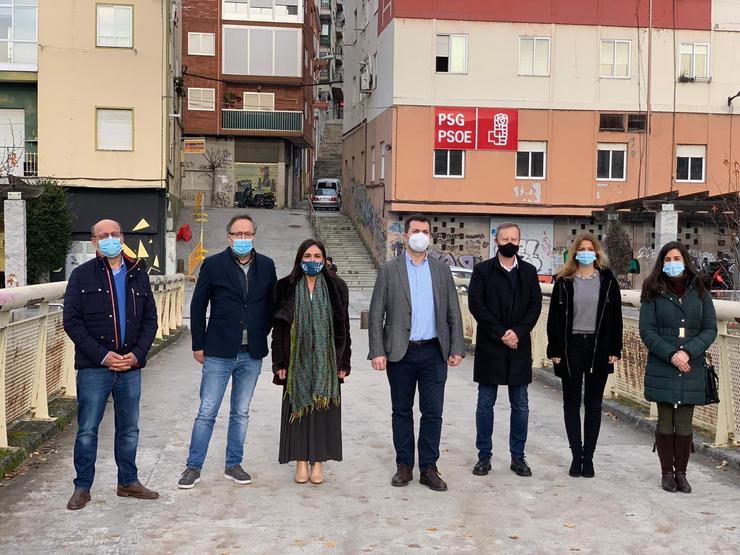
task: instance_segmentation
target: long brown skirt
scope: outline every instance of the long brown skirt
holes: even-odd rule
[[[290,404],[284,394],[282,407],[279,457],[279,463],[283,464],[293,461],[325,462],[329,460],[342,461],[341,407],[331,404],[327,410],[315,410],[291,423],[290,418]]]

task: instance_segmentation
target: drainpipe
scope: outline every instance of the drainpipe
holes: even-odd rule
[[[648,196],[648,185],[650,181],[650,165],[651,155],[650,151],[651,135],[651,119],[652,111],[651,107],[652,103],[652,52],[653,18],[653,0],[649,0],[648,29],[649,29],[648,42],[648,58],[647,81],[647,111],[646,134],[646,141],[645,184],[644,188],[645,196]],[[638,185],[638,199],[640,196],[639,183]]]

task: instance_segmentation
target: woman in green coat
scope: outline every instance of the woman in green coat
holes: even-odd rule
[[[692,446],[692,424],[694,405],[705,405],[705,354],[717,336],[716,314],[711,296],[693,265],[686,247],[679,242],[670,242],[661,248],[652,272],[643,284],[639,323],[640,335],[649,352],[645,375],[645,399],[658,403],[658,419],[655,440],[662,471],[662,487],[665,491],[691,493],[691,487],[686,477],[686,470]]]

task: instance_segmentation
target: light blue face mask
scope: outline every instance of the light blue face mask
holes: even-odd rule
[[[588,266],[592,264],[597,259],[595,252],[589,251],[578,251],[575,258],[580,264]]]
[[[121,253],[123,248],[120,237],[108,237],[98,241],[98,247],[100,251],[105,257],[110,258],[115,258]]]
[[[322,270],[324,266],[323,262],[310,261],[308,262],[302,262],[301,267],[305,274],[311,276],[315,276],[319,274]]]
[[[674,278],[680,276],[684,273],[685,267],[684,263],[680,261],[672,261],[664,263],[663,272],[670,277]]]
[[[235,239],[233,244],[232,249],[235,254],[240,257],[244,257],[248,255],[252,251],[253,247],[253,239]]]

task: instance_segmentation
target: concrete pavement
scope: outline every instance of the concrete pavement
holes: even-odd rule
[[[187,336],[152,360],[144,375],[138,463],[142,482],[162,493],[157,502],[116,498],[111,405],[101,427],[96,481],[89,506],[78,512],[67,511],[64,506],[72,490],[74,426],[57,440],[57,450],[36,468],[0,486],[0,553],[353,553],[514,552],[537,553],[618,553],[735,552],[740,544],[740,478],[736,472],[709,466],[701,456],[693,458],[688,472],[695,492],[690,495],[664,493],[659,487],[659,471],[650,436],[605,417],[596,460],[596,479],[570,478],[567,474],[569,459],[558,393],[536,382],[530,389],[531,418],[527,455],[535,476],[519,479],[508,468],[508,402],[504,393],[497,408],[493,473],[487,477],[473,477],[475,389],[470,358],[448,376],[440,468],[451,489],[445,493],[433,492],[415,482],[406,488],[392,488],[388,482],[395,469],[390,427],[390,406],[386,376],[372,370],[366,360],[367,333],[353,326],[353,371],[343,390],[344,462],[326,464],[326,483],[320,486],[293,484],[291,466],[277,465],[281,390],[272,383],[267,359],[253,399],[244,466],[253,475],[253,485],[238,486],[222,477],[228,405],[222,407],[201,482],[192,491],[177,490],[176,483],[186,458],[191,426],[197,410],[200,369],[192,358]]]

